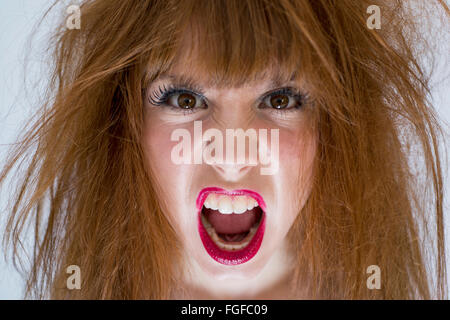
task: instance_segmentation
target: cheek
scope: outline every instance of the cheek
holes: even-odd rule
[[[311,187],[313,167],[313,163],[316,152],[317,137],[311,131],[303,130],[298,130],[297,132],[280,130],[280,163],[279,180],[277,183],[283,191],[283,201],[281,205],[282,211],[289,215],[289,218],[284,220],[287,224],[292,223],[295,218],[299,213],[310,193]]]
[[[299,172],[302,176],[306,176],[311,170],[311,166],[316,152],[317,139],[313,132],[304,129],[304,130],[291,131],[285,130],[280,130],[280,145],[279,149],[280,157],[280,167],[292,173]]]
[[[147,164],[151,170],[152,174],[152,181],[156,184],[157,194],[159,202],[163,209],[163,212],[173,213],[175,212],[168,207],[176,203],[176,199],[171,198],[170,195],[174,193],[174,188],[178,188],[181,180],[180,177],[180,166],[178,166],[171,161],[171,150],[176,142],[172,142],[170,138],[172,131],[169,127],[149,122],[145,127],[142,138],[142,143],[146,158]],[[173,226],[173,221],[178,221],[175,217],[171,217],[169,213],[168,218]]]
[[[144,142],[147,150],[152,157],[152,160],[157,160],[166,158],[169,156],[170,158],[170,150],[171,148],[167,142],[170,141],[169,137],[169,133],[165,132],[161,130],[152,130],[147,130],[144,138]]]
[[[156,184],[157,195],[159,202],[171,225],[177,230],[187,230],[186,226],[190,225],[188,220],[196,215],[190,214],[186,214],[185,210],[181,211],[177,208],[186,208],[185,199],[186,190],[189,190],[188,186],[190,182],[189,179],[193,174],[194,170],[193,166],[188,164],[176,164],[171,158],[172,151],[175,146],[181,142],[177,141],[171,141],[171,136],[174,130],[180,128],[180,126],[176,127],[154,121],[148,120],[145,126],[142,141],[148,166],[151,168],[153,182]],[[186,127],[192,136],[191,128]]]
[[[170,172],[173,166],[170,160],[170,156],[172,148],[172,142],[170,141],[171,131],[164,127],[155,125],[155,126],[149,124],[146,127],[143,136],[143,145],[145,150],[148,163],[152,170],[153,174],[156,174],[155,178],[159,180],[158,177],[163,175],[165,173]],[[166,177],[170,179],[170,176]]]
[[[176,138],[179,140],[172,141],[171,138],[175,130],[180,129],[188,132],[192,138],[193,134],[192,125],[184,124],[173,125],[163,121],[153,114],[148,114],[146,121],[142,141],[146,154],[148,162],[156,178],[162,178],[164,188],[169,183],[173,182],[172,178],[177,175],[181,171],[185,171],[185,166],[177,164],[171,158],[174,147],[180,144],[180,137]]]

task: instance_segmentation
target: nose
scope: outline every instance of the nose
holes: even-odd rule
[[[243,140],[235,137],[234,135],[236,132],[232,134],[225,129],[225,135],[218,131],[220,137],[219,140],[222,139],[223,143],[218,143],[220,152],[214,151],[215,156],[211,158],[209,156],[206,163],[213,168],[216,173],[225,181],[230,182],[236,182],[242,179],[248,175],[252,168],[258,165],[257,158],[258,142],[256,136],[250,135],[248,140],[244,138]],[[216,142],[216,137],[207,137],[204,143],[205,151],[212,147],[213,141]],[[206,154],[210,154],[208,151]]]
[[[220,151],[215,150],[215,154],[214,158],[207,162],[224,181],[231,182],[237,182],[247,177],[254,167],[258,167],[258,143],[257,130],[254,122],[255,116],[251,108],[248,107],[247,103],[240,98],[241,92],[235,93],[226,93],[221,103],[217,103],[211,118],[212,121],[210,129],[214,129],[216,134],[212,136],[207,135],[203,145],[207,148],[213,145]],[[215,139],[222,140],[221,143]]]

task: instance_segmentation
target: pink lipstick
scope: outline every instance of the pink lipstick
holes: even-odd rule
[[[225,265],[236,265],[244,263],[253,258],[259,250],[263,239],[265,228],[265,215],[266,205],[261,195],[255,191],[243,189],[230,191],[216,187],[210,187],[200,190],[196,203],[198,214],[198,228],[200,237],[207,252],[215,261]]]

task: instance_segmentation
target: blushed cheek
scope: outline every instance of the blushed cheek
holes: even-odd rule
[[[279,149],[280,165],[283,167],[288,167],[293,172],[297,172],[300,170],[307,170],[308,165],[310,164],[315,155],[317,139],[315,134],[310,130],[303,129],[291,130],[286,130],[280,129],[280,136]]]
[[[181,142],[177,141],[170,141],[173,131],[181,128],[154,121],[149,121],[146,125],[143,133],[142,142],[145,152],[147,164],[151,170],[152,174],[152,182],[156,184],[158,193],[157,195],[160,204],[171,224],[176,230],[184,230],[189,216],[178,210],[177,208],[185,208],[185,203],[183,203],[184,195],[187,189],[186,186],[189,182],[188,177],[192,176],[193,166],[189,164],[176,164],[171,157],[173,148]],[[185,129],[192,135],[191,129],[183,128]]]
[[[142,141],[146,154],[148,163],[152,169],[155,174],[161,170],[165,172],[169,172],[171,168],[172,164],[170,160],[172,145],[173,142],[170,141],[171,134],[171,130],[162,126],[147,124],[143,136],[143,141]]]
[[[317,136],[312,130],[302,129],[294,130],[280,130],[280,146],[279,150],[280,164],[280,174],[278,184],[282,186],[285,199],[285,205],[289,204],[289,208],[285,208],[287,212],[292,212],[295,216],[300,211],[311,191],[311,179],[313,171],[313,165],[317,147]]]
[[[149,120],[145,127],[142,139],[142,142],[145,153],[147,164],[151,171],[151,175],[152,183],[156,184],[157,195],[160,204],[164,212],[171,214],[175,214],[172,206],[177,204],[177,199],[172,199],[171,195],[176,194],[182,186],[183,180],[183,176],[182,171],[184,166],[176,165],[171,159],[172,148],[179,142],[170,140],[173,130],[172,126],[163,125],[156,121]]]

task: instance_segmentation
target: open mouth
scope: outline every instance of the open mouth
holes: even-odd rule
[[[199,212],[199,232],[204,246],[206,250],[212,258],[220,263],[230,265],[234,265],[243,263],[251,259],[258,252],[264,234],[265,216],[264,210],[265,206],[263,199],[258,193],[248,190],[240,190],[228,191],[218,188],[207,188],[200,191],[197,201],[197,205]]]

